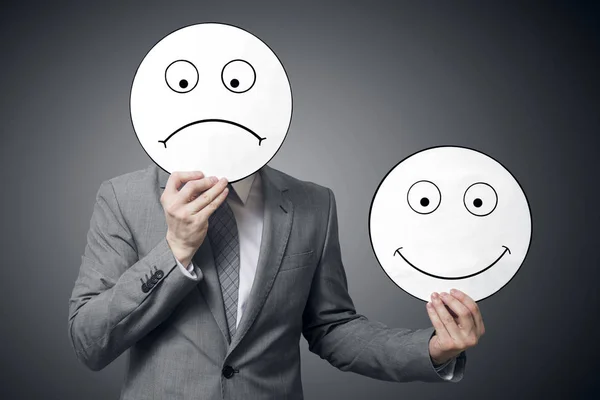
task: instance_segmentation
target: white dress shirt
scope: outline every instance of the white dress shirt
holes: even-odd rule
[[[238,231],[240,254],[239,285],[236,328],[239,324],[242,315],[245,310],[252,285],[255,277],[262,236],[264,209],[262,190],[261,174],[255,173],[245,178],[231,184],[234,193],[230,192],[226,200],[233,211]],[[176,260],[182,272],[191,279],[197,280],[198,278],[194,271],[194,265],[192,261],[186,269],[178,260]]]
[[[240,250],[240,260],[238,302],[236,328],[239,324],[242,315],[245,310],[252,285],[255,277],[262,236],[264,209],[261,178],[259,173],[255,173],[230,185],[235,193],[230,192],[226,200],[233,211],[238,230]],[[440,376],[448,380],[453,378],[456,361],[454,358],[435,368]],[[186,268],[176,259],[180,270],[190,279],[199,280],[194,270],[195,266],[192,261]]]

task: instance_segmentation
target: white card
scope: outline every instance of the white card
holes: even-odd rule
[[[408,157],[395,166],[380,183],[372,201],[369,222],[371,243],[380,265],[396,285],[417,298],[428,301],[432,292],[449,291],[452,287],[461,290],[477,301],[490,296],[507,284],[518,271],[527,254],[531,239],[532,225],[530,209],[526,196],[518,182],[506,168],[489,156],[468,148],[444,146],[423,150]]]
[[[216,23],[202,23],[181,28],[165,37],[151,49],[140,64],[134,78],[131,91],[130,107],[133,126],[141,145],[154,162],[167,172],[200,170],[207,176],[225,177],[231,182],[242,179],[263,167],[277,152],[285,139],[291,121],[292,109],[292,95],[289,81],[283,66],[273,51],[259,39],[250,33],[234,26]]]

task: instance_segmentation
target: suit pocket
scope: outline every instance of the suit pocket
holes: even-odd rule
[[[315,253],[311,250],[309,251],[287,255],[283,257],[281,266],[279,272],[294,270],[301,268],[308,267],[314,265],[315,261]]]

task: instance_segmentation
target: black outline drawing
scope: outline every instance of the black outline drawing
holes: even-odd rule
[[[179,132],[190,126],[202,123],[211,122],[216,122],[230,124],[243,129],[250,133],[259,140],[259,146],[261,145],[262,141],[266,139],[266,137],[261,137],[253,131],[245,126],[241,124],[232,121],[221,119],[204,119],[189,123],[179,128],[169,135],[166,139],[157,141],[163,144],[166,149],[167,145],[166,144],[169,139]]]
[[[485,182],[476,182],[472,184],[465,190],[465,192],[463,196],[463,203],[468,212],[475,216],[480,217],[484,217],[490,215],[496,208],[498,204],[499,198],[497,193],[493,187],[487,183]],[[496,199],[495,204],[491,211],[487,212],[489,213],[479,215],[472,212],[471,211],[467,205],[466,200],[466,195],[470,188],[478,184],[482,184],[487,186],[491,188],[494,193]]]
[[[284,137],[280,144],[271,157],[259,168],[236,180],[229,181],[230,184],[244,179],[260,170],[263,166],[268,164],[276,155],[283,145],[286,139],[293,120],[294,113],[293,110],[294,106],[293,99],[293,88],[287,72],[284,65],[281,60],[269,45],[263,41],[257,36],[247,30],[232,24],[217,22],[203,22],[196,24],[190,24],[174,30],[165,35],[157,42],[148,51],[137,67],[132,79],[131,84],[129,100],[129,110],[130,120],[135,137],[143,150],[156,166],[157,166],[168,174],[172,173],[164,168],[153,159],[142,144],[133,124],[133,117],[131,114],[131,90],[133,87],[133,83],[139,69],[149,52],[162,40],[175,32],[192,26],[204,24],[211,24],[228,26],[239,29],[251,35],[264,44],[273,54],[280,64],[286,77],[290,90],[290,118]]]
[[[180,94],[185,94],[190,92],[195,89],[195,88],[198,84],[199,80],[199,73],[197,69],[193,63],[187,60],[181,59],[179,59],[169,64],[165,70],[165,81],[168,87],[173,91]],[[196,72],[196,82],[192,88],[188,90],[182,91],[172,88],[167,79],[167,72],[172,65],[179,62],[185,62],[189,64],[193,67]]]
[[[221,80],[224,86],[231,92],[236,94],[240,94],[248,92],[255,85],[257,77],[256,72],[253,66],[248,62],[242,59],[235,59],[230,61],[222,68],[221,75]],[[252,83],[249,88],[243,91],[237,91],[230,89],[228,85],[226,84],[223,76],[225,71],[225,68],[230,64],[237,61],[240,61],[248,65],[252,69],[254,78]]]
[[[442,195],[440,190],[439,187],[432,182],[428,180],[419,180],[411,185],[407,192],[407,202],[410,208],[417,213],[421,215],[427,215],[432,213],[438,209],[441,204],[442,199]],[[430,183],[435,187],[438,192],[439,196],[439,200],[438,204],[432,211],[428,212],[420,212],[414,209],[410,203],[409,198],[409,194],[412,189],[416,184],[420,183],[422,182],[426,182]]]
[[[449,280],[457,280],[469,278],[480,274],[487,270],[497,263],[505,254],[508,250],[509,255],[511,253],[510,249],[506,246],[502,245],[501,247],[505,249],[497,259],[492,263],[490,265],[479,271],[471,274],[458,277],[447,277],[439,275],[432,274],[425,271],[417,267],[408,260],[400,251],[403,247],[397,248],[394,252],[394,256],[397,254],[407,263],[412,267],[422,273],[431,277],[440,279]]]
[[[531,223],[531,231],[525,255],[521,264],[513,275],[506,283],[493,293],[488,296],[477,300],[478,303],[494,295],[511,282],[516,276],[525,262],[530,251],[533,240],[534,232],[534,224],[533,215],[529,200],[519,181],[505,166],[492,156],[470,147],[457,145],[440,145],[426,148],[413,153],[407,156],[398,162],[387,172],[378,185],[374,193],[372,198],[368,216],[368,227],[369,239],[373,253],[380,267],[391,282],[397,287],[412,297],[423,302],[427,302],[412,294],[400,286],[392,279],[383,266],[376,254],[371,233],[371,216],[373,208],[373,202],[382,184],[391,172],[400,164],[409,158],[422,152],[438,148],[443,148],[447,147],[454,148],[460,148],[470,150],[485,155],[498,163],[515,179],[525,198],[529,212]]]

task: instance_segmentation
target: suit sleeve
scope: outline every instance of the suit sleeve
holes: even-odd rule
[[[446,379],[435,370],[429,354],[429,341],[434,332],[433,328],[414,330],[402,328],[389,328],[381,323],[369,320],[364,316],[357,313],[348,292],[347,281],[341,258],[339,241],[336,205],[333,193],[329,189],[329,212],[326,235],[321,257],[314,276],[309,297],[303,316],[303,334],[308,342],[310,351],[318,355],[340,370],[353,372],[380,380],[403,382],[411,381],[440,382],[448,380],[456,382],[462,379],[467,356],[463,353],[457,358],[452,379]]]
[[[161,239],[143,258],[139,259],[134,239],[120,211],[111,181],[106,181],[99,187],[87,237],[87,242],[70,300],[68,325],[70,341],[78,359],[89,368],[96,371],[102,369],[168,317],[174,308],[202,278],[202,272],[196,267],[197,280],[191,279],[177,270],[177,262],[165,238]]]

